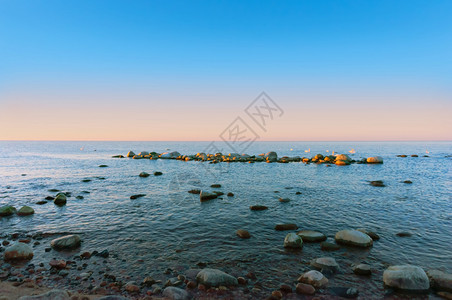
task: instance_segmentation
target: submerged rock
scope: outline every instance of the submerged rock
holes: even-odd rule
[[[4,253],[4,259],[7,260],[29,260],[33,258],[33,251],[31,247],[27,244],[19,242],[7,248],[6,249]]]
[[[288,198],[279,198],[279,202],[285,203],[290,202],[290,199]]]
[[[58,206],[62,206],[66,204],[67,200],[67,198],[65,194],[59,193],[55,198],[54,200],[54,204]]]
[[[202,269],[198,274],[197,273],[196,280],[200,283],[210,287],[227,286],[234,286],[238,285],[238,282],[236,278],[222,271],[217,269],[213,269],[205,268],[206,269]]]
[[[32,296],[24,296],[18,299],[21,300],[69,300],[70,298],[69,294],[65,291],[63,290],[55,289],[50,291],[43,294]]]
[[[0,207],[0,216],[4,217],[5,216],[9,216],[15,213],[17,209],[10,205],[7,205],[5,206]]]
[[[365,264],[359,264],[353,267],[353,272],[358,275],[371,275],[371,267],[369,265]]]
[[[340,249],[340,246],[334,243],[328,242],[329,241],[325,241],[321,243],[321,250],[326,251],[335,251]]]
[[[236,234],[241,238],[247,239],[251,237],[250,233],[246,230],[242,229],[240,229],[236,231]]]
[[[340,297],[345,298],[354,298],[358,297],[359,293],[357,289],[356,288],[348,287],[333,287],[329,289],[332,293]]]
[[[330,257],[322,257],[311,260],[310,264],[314,267],[314,268],[322,270],[323,269],[327,269],[332,271],[335,272],[339,269],[339,265],[337,263],[334,258]]]
[[[267,210],[268,208],[267,206],[259,205],[253,205],[255,206],[250,206],[250,210],[257,211]]]
[[[407,291],[424,292],[428,290],[430,286],[429,279],[427,275],[421,267],[410,265],[398,265],[394,266],[391,266],[383,272],[383,280],[385,285],[393,288]]]
[[[28,206],[22,206],[24,207],[20,208],[18,212],[16,213],[20,216],[26,216],[31,215],[35,213],[34,209]]]
[[[70,249],[76,248],[76,247],[80,246],[81,242],[80,236],[76,235],[68,235],[52,240],[51,243],[51,247],[57,250]]]
[[[371,237],[373,241],[376,241],[380,239],[380,236],[376,233],[372,231],[370,231],[364,228],[360,228],[356,229],[356,230],[364,233]]]
[[[183,290],[183,289],[171,286],[164,288],[162,296],[163,295],[165,298],[173,300],[186,300],[191,299],[187,291]]]
[[[284,240],[284,247],[287,248],[301,249],[303,246],[303,242],[301,238],[301,237],[294,233],[290,233],[288,234],[287,234]]]
[[[294,230],[295,230],[299,227],[295,224],[278,224],[275,226],[275,230],[279,231]]]
[[[298,279],[299,282],[310,284],[316,288],[320,288],[324,287],[328,283],[328,279],[320,272],[315,270],[311,270],[301,275]]]
[[[347,245],[359,247],[368,247],[372,246],[373,242],[372,238],[371,238],[366,234],[356,230],[343,230],[338,232],[337,232],[335,236],[335,239],[337,243],[341,243]]]
[[[302,230],[296,233],[303,239],[303,242],[321,242],[326,240],[326,236],[323,233],[315,231],[309,230]]]
[[[145,178],[150,176],[150,174],[146,172],[141,172],[139,175],[139,177]]]
[[[441,291],[445,291],[452,292],[452,274],[445,273],[439,270],[429,270],[428,272],[427,270],[427,275],[430,280],[430,286],[435,289]]]

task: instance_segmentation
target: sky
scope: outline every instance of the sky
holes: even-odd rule
[[[263,141],[293,141],[452,140],[452,1],[387,0],[349,1],[167,1],[64,0],[0,0],[0,140],[100,140],[151,141],[220,140],[224,132],[232,128],[238,118]],[[246,111],[247,106],[254,108],[262,92],[266,93],[280,109],[276,115],[267,114],[264,129]]]

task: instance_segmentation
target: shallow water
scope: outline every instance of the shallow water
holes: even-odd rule
[[[253,163],[229,163],[211,164],[193,161],[112,159],[112,155],[125,154],[130,150],[163,152],[169,149],[185,154],[193,154],[205,150],[209,143],[198,142],[0,142],[0,205],[9,204],[18,208],[23,205],[33,206],[36,215],[25,217],[12,216],[0,219],[1,234],[20,232],[32,233],[79,232],[84,240],[81,251],[109,249],[112,254],[111,263],[117,270],[137,278],[170,267],[183,269],[195,266],[199,261],[241,276],[252,270],[260,277],[263,289],[274,289],[282,282],[294,282],[302,271],[309,269],[309,259],[324,256],[333,256],[339,262],[345,275],[350,273],[350,264],[366,260],[377,270],[377,276],[367,283],[374,293],[381,292],[378,276],[387,265],[408,263],[452,272],[452,248],[449,243],[452,230],[451,174],[452,158],[452,143],[332,142],[255,142],[245,153],[253,154],[275,150],[279,156],[312,156],[317,153],[326,154],[325,150],[345,153],[353,147],[356,151],[355,158],[379,155],[385,159],[383,165],[369,165],[331,166],[297,163],[282,164]],[[343,248],[339,251],[327,253],[321,251],[319,244],[305,244],[302,251],[294,252],[286,251],[282,246],[286,232],[275,231],[274,226],[279,223],[295,223],[302,229],[319,230],[331,238],[340,229],[364,227],[377,233],[382,237],[368,250]],[[53,188],[73,193],[65,206],[61,208],[50,202],[44,205],[35,205],[37,201],[54,194],[47,190]],[[194,188],[232,192],[236,195],[201,203],[198,196],[186,192]],[[241,241],[234,233],[239,228],[249,230],[253,238]],[[55,253],[46,253],[38,246],[34,260],[53,257]],[[340,285],[361,281],[338,275],[335,283]],[[249,211],[249,205],[263,204],[270,208],[265,211]],[[142,170],[151,173],[161,170],[163,176],[137,177]],[[383,180],[387,187],[369,186],[369,180]],[[413,236],[403,238],[395,235],[402,231],[412,232]],[[417,158],[399,158],[397,154],[419,154]],[[142,198],[130,200],[130,195],[140,193],[147,194]],[[279,203],[278,197],[289,197],[290,203]],[[223,186],[214,190],[209,187],[216,182]],[[428,148],[430,157],[422,157]],[[403,180],[411,180],[413,184],[403,184]],[[77,200],[76,195],[82,195],[85,199]],[[92,182],[80,182],[88,177]],[[98,168],[105,163],[109,168]],[[310,147],[311,153],[303,152]]]

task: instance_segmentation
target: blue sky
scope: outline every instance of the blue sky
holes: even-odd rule
[[[204,105],[214,93],[220,93],[219,101],[238,101],[240,95],[250,100],[263,90],[283,99],[288,105],[299,100],[305,89],[332,91],[339,89],[357,90],[366,95],[395,92],[407,95],[401,102],[410,103],[408,89],[413,95],[433,93],[442,97],[426,97],[422,101],[438,101],[438,105],[450,105],[452,76],[452,1],[111,1],[19,1],[0,1],[0,89],[7,91],[4,102],[20,98],[30,102],[30,95],[22,96],[23,91],[45,93],[32,101],[42,101],[52,91],[97,91],[98,101],[108,101],[109,93],[154,93],[155,99],[164,95],[172,95],[174,101],[183,104],[183,95],[187,95],[187,101],[195,101],[197,96]]]

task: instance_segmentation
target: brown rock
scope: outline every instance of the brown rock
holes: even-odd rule
[[[67,263],[65,262],[67,261],[61,260],[51,260],[49,263],[50,266],[57,269],[62,269],[66,268]]]
[[[275,230],[280,231],[291,230],[295,230],[299,227],[295,224],[278,224],[275,226]]]
[[[298,283],[296,287],[296,292],[299,294],[311,295],[315,293],[315,288],[311,285],[302,283]]]
[[[273,291],[272,293],[272,297],[276,298],[277,299],[282,299],[283,295],[282,295],[281,291]]]
[[[240,238],[247,239],[251,237],[250,233],[246,230],[242,229],[240,229],[236,231],[236,233]]]

